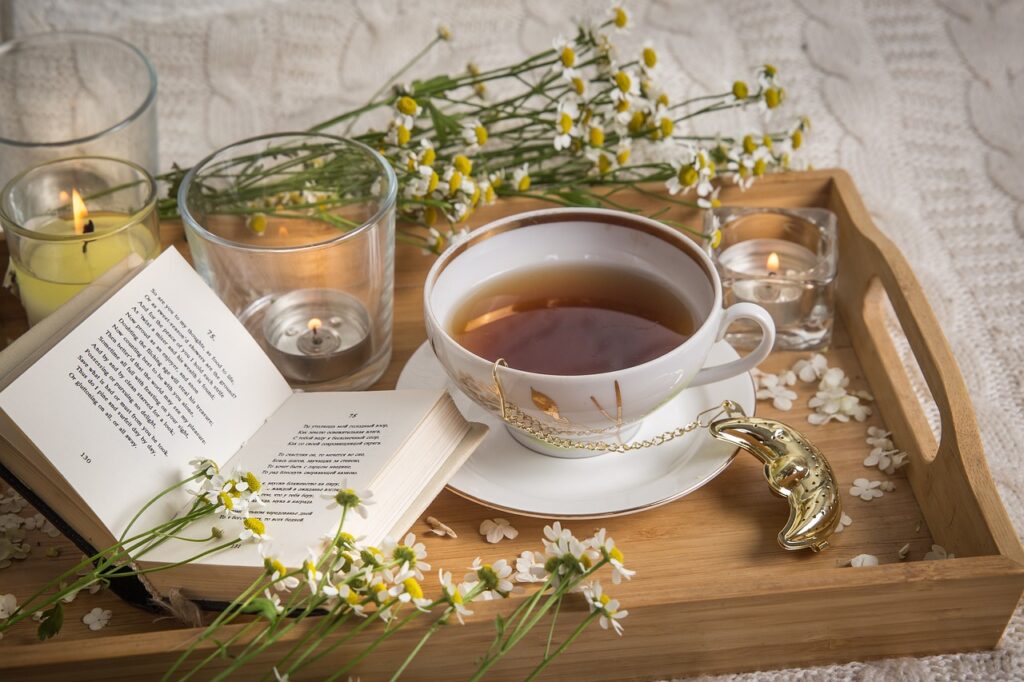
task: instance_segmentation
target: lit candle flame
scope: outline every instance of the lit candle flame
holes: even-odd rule
[[[77,190],[73,189],[71,198],[72,200],[73,225],[75,234],[84,234],[86,225],[89,220],[89,216],[84,202]]]
[[[315,335],[322,326],[322,321],[318,318],[311,318],[308,322],[307,326],[310,331]]]
[[[766,266],[769,273],[773,275],[778,273],[780,266],[780,262],[778,254],[775,252],[771,252],[767,259]]]

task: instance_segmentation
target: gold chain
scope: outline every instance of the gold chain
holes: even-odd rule
[[[601,441],[580,441],[557,435],[554,429],[544,424],[539,420],[523,412],[518,406],[506,400],[503,388],[498,375],[498,368],[508,366],[504,358],[500,358],[493,364],[492,373],[500,404],[501,417],[504,422],[549,445],[559,447],[581,449],[594,452],[611,452],[622,453],[657,446],[682,436],[699,428],[705,428],[720,416],[745,416],[743,409],[735,401],[725,400],[720,404],[702,411],[697,415],[696,419],[685,425],[644,440],[627,443],[608,443]],[[702,417],[717,411],[716,415],[705,422]]]

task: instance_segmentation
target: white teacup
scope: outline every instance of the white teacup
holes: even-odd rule
[[[750,303],[737,303],[723,310],[721,281],[710,259],[694,241],[661,223],[628,213],[598,209],[567,208],[535,211],[506,217],[471,232],[466,240],[442,253],[431,269],[425,282],[424,309],[428,339],[435,354],[455,384],[482,407],[501,417],[499,391],[494,379],[494,363],[465,349],[452,337],[450,327],[454,313],[476,287],[514,271],[548,265],[587,263],[633,269],[657,280],[685,302],[698,322],[693,335],[676,348],[648,362],[616,371],[589,375],[555,375],[534,373],[503,367],[497,370],[505,400],[545,427],[545,433],[577,441],[626,442],[637,433],[642,419],[688,387],[716,382],[749,371],[768,355],[776,338],[773,320],[765,309]],[[720,340],[731,323],[743,317],[754,321],[764,331],[761,343],[745,357],[721,365],[703,367],[714,343]],[[564,457],[582,457],[600,454],[591,450],[552,446],[511,425],[510,433],[524,445],[541,453]]]

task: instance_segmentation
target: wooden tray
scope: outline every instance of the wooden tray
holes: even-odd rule
[[[870,388],[878,401],[870,421],[814,427],[806,423],[811,385],[799,385],[800,398],[791,412],[779,413],[762,401],[757,413],[787,421],[808,433],[831,459],[843,490],[843,502],[853,521],[822,554],[784,552],[774,539],[789,513],[786,502],[770,495],[755,458],[741,454],[727,471],[705,487],[674,503],[635,516],[570,524],[581,535],[605,525],[640,575],[612,591],[630,611],[622,638],[594,626],[548,669],[545,679],[651,679],[682,675],[799,666],[872,658],[991,648],[997,644],[1024,588],[1024,553],[992,484],[965,384],[938,324],[907,262],[873,224],[847,174],[830,170],[765,178],[744,194],[727,187],[721,195],[725,204],[828,207],[838,215],[841,241],[837,305],[840,319],[828,362],[845,370],[855,388]],[[134,609],[103,592],[79,597],[68,609],[65,628],[56,641],[37,643],[30,623],[17,627],[0,642],[0,679],[131,679],[156,677],[197,631]],[[431,563],[460,575],[476,556],[511,559],[525,549],[538,549],[543,521],[511,516],[519,539],[489,546],[476,532],[481,521],[496,514],[446,491],[428,511],[458,531],[457,541],[425,536]],[[492,602],[473,606],[477,613],[465,626],[452,626],[435,636],[405,677],[409,679],[465,679],[493,634],[492,616],[512,605]],[[394,359],[378,388],[392,388],[404,363],[424,338],[420,287],[432,259],[408,248],[400,248],[397,261]],[[845,492],[853,478],[885,479],[879,471],[864,468],[866,425],[884,425],[910,457],[910,465],[891,477],[897,489],[867,503]],[[0,572],[1,590],[25,598],[36,586],[73,564],[77,554],[67,541],[31,532],[31,558]],[[937,404],[943,434],[936,442],[883,322],[888,297]],[[358,672],[363,680],[383,679],[420,635],[413,626],[387,642]],[[539,658],[544,634],[538,631],[493,671],[493,679],[522,679]],[[25,328],[19,306],[8,296],[0,302],[4,334],[11,339]],[[91,633],[80,620],[95,605],[114,610],[108,628]],[[506,202],[475,214],[474,225],[535,204]],[[584,608],[580,599],[558,620],[563,637],[578,621]],[[861,552],[877,555],[883,565],[861,569],[843,565]],[[768,371],[790,366],[802,354],[777,353],[764,364]],[[957,556],[945,561],[921,561],[934,542]],[[180,227],[167,225],[164,240],[183,248]],[[897,561],[897,550],[910,542],[909,560]],[[698,216],[679,210],[674,217],[698,224]],[[58,560],[44,557],[49,546],[62,548]],[[656,200],[637,197],[634,205],[655,205]],[[312,680],[328,668],[303,674]]]

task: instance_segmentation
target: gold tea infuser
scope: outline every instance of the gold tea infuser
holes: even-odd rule
[[[557,434],[552,429],[507,400],[498,375],[498,367],[508,367],[502,358],[494,363],[492,373],[499,401],[500,415],[504,422],[549,445],[557,447],[582,449],[595,452],[624,453],[660,445],[700,428],[707,428],[713,437],[733,445],[757,457],[764,464],[764,474],[773,493],[788,500],[790,507],[789,519],[778,535],[778,543],[786,550],[812,549],[815,553],[827,547],[841,516],[842,508],[834,473],[830,464],[818,448],[801,433],[779,421],[756,417],[747,417],[739,405],[729,400],[699,413],[694,421],[648,439],[629,443],[573,440]],[[705,416],[715,413],[708,421]]]

